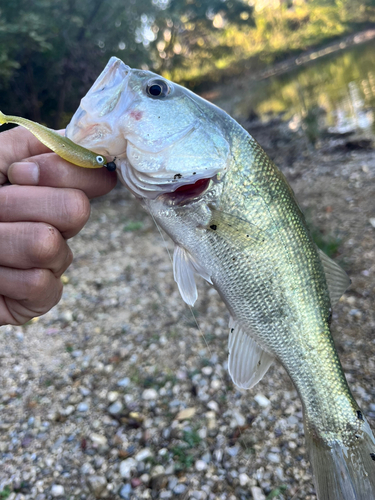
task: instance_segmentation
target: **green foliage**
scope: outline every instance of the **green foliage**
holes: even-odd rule
[[[255,10],[244,0],[113,0],[109,2],[102,0],[14,0],[0,4],[0,107],[4,112],[24,116],[57,128],[65,126],[78,105],[80,97],[84,95],[112,55],[118,56],[132,67],[149,68],[177,81],[192,85],[219,78],[224,70],[229,74],[271,63],[278,59],[354,30],[359,24],[375,20],[375,0],[369,0],[293,0],[281,3],[281,7],[259,8],[261,1],[255,1]]]
[[[281,485],[281,486],[274,489],[270,492],[266,498],[266,500],[276,499],[279,495],[283,494],[287,489],[287,486],[285,485]]]
[[[3,2],[0,8],[0,108],[6,112],[27,117],[55,127],[64,126],[79,104],[78,99],[85,94],[112,54],[119,57],[132,67],[153,68],[163,71],[177,65],[182,65],[186,58],[203,58],[205,53],[209,59],[215,49],[220,51],[216,35],[215,16],[224,16],[238,25],[245,23],[242,17],[251,16],[251,8],[240,0],[232,0],[225,2],[218,0],[132,0],[128,1],[118,0],[40,0],[33,2],[26,0],[13,0],[9,2]]]
[[[143,223],[139,221],[132,221],[134,222],[130,222],[124,227],[123,231],[126,232],[130,232],[139,230],[143,227]]]
[[[195,460],[195,452],[201,440],[196,430],[190,430],[185,432],[184,430],[182,440],[186,443],[173,447],[171,450],[173,454],[177,459],[176,466],[176,470],[184,470],[192,466]]]
[[[12,492],[9,486],[5,486],[1,492],[0,490],[0,499],[2,500],[6,500],[10,496]]]

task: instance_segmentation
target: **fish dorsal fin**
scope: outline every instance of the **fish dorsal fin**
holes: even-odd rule
[[[229,352],[228,365],[228,369],[233,381],[239,388],[248,389],[257,384],[263,377],[269,368],[274,358],[260,347],[248,334],[243,331],[231,316],[229,324],[230,332],[228,344]]]
[[[335,262],[325,254],[322,250],[318,249],[318,251],[324,270],[325,274],[332,307],[337,303],[340,298],[349,286],[351,281],[345,271]]]
[[[211,278],[207,272],[191,255],[191,254],[179,245],[175,245],[173,260],[173,266],[174,278],[178,286],[182,298],[188,305],[193,306],[198,296],[195,279],[195,272],[201,276],[207,281],[212,284]]]

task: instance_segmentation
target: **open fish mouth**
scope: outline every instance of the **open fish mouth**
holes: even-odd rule
[[[169,198],[177,203],[202,191],[203,184],[208,186],[211,177],[216,175],[216,171],[195,172],[192,167],[189,171],[177,172],[174,164],[172,169],[168,169],[168,158],[169,150],[192,135],[199,126],[195,123],[188,126],[181,131],[151,143],[145,143],[136,136],[128,137],[126,153],[118,155],[116,162],[120,166],[119,173],[121,179],[135,195],[152,199],[162,194],[176,194]],[[205,182],[200,182],[203,178]]]
[[[114,158],[120,179],[136,196],[150,199],[154,199],[163,194],[177,193],[172,198],[177,203],[179,199],[198,193],[209,183],[206,179],[211,179],[228,167],[230,147],[221,129],[223,121],[220,117],[214,121],[209,118],[213,112],[209,103],[198,102],[188,90],[151,72],[132,69],[117,58],[112,58],[82,101],[66,130],[66,135],[75,142],[95,152]]]

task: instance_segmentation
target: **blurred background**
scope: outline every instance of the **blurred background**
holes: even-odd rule
[[[334,132],[346,132],[356,127],[369,130],[373,123],[372,107],[375,101],[375,40],[375,0],[363,0],[113,0],[109,3],[102,0],[14,0],[0,5],[0,108],[6,113],[20,115],[56,128],[64,127],[86,92],[112,55],[119,57],[132,67],[149,69],[206,95],[239,118],[269,117],[275,114],[286,113],[288,118],[295,117],[293,127],[303,126],[314,143],[320,128],[331,127]]]

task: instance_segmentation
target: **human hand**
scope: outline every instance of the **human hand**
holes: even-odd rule
[[[18,127],[0,134],[0,325],[10,324],[19,326],[34,317],[45,313],[59,302],[62,292],[62,284],[60,278],[72,261],[72,253],[66,241],[80,231],[87,221],[90,213],[89,199],[108,193],[116,185],[116,173],[101,169],[84,169],[73,165],[54,154],[25,129]],[[8,181],[14,185],[3,185]]]

